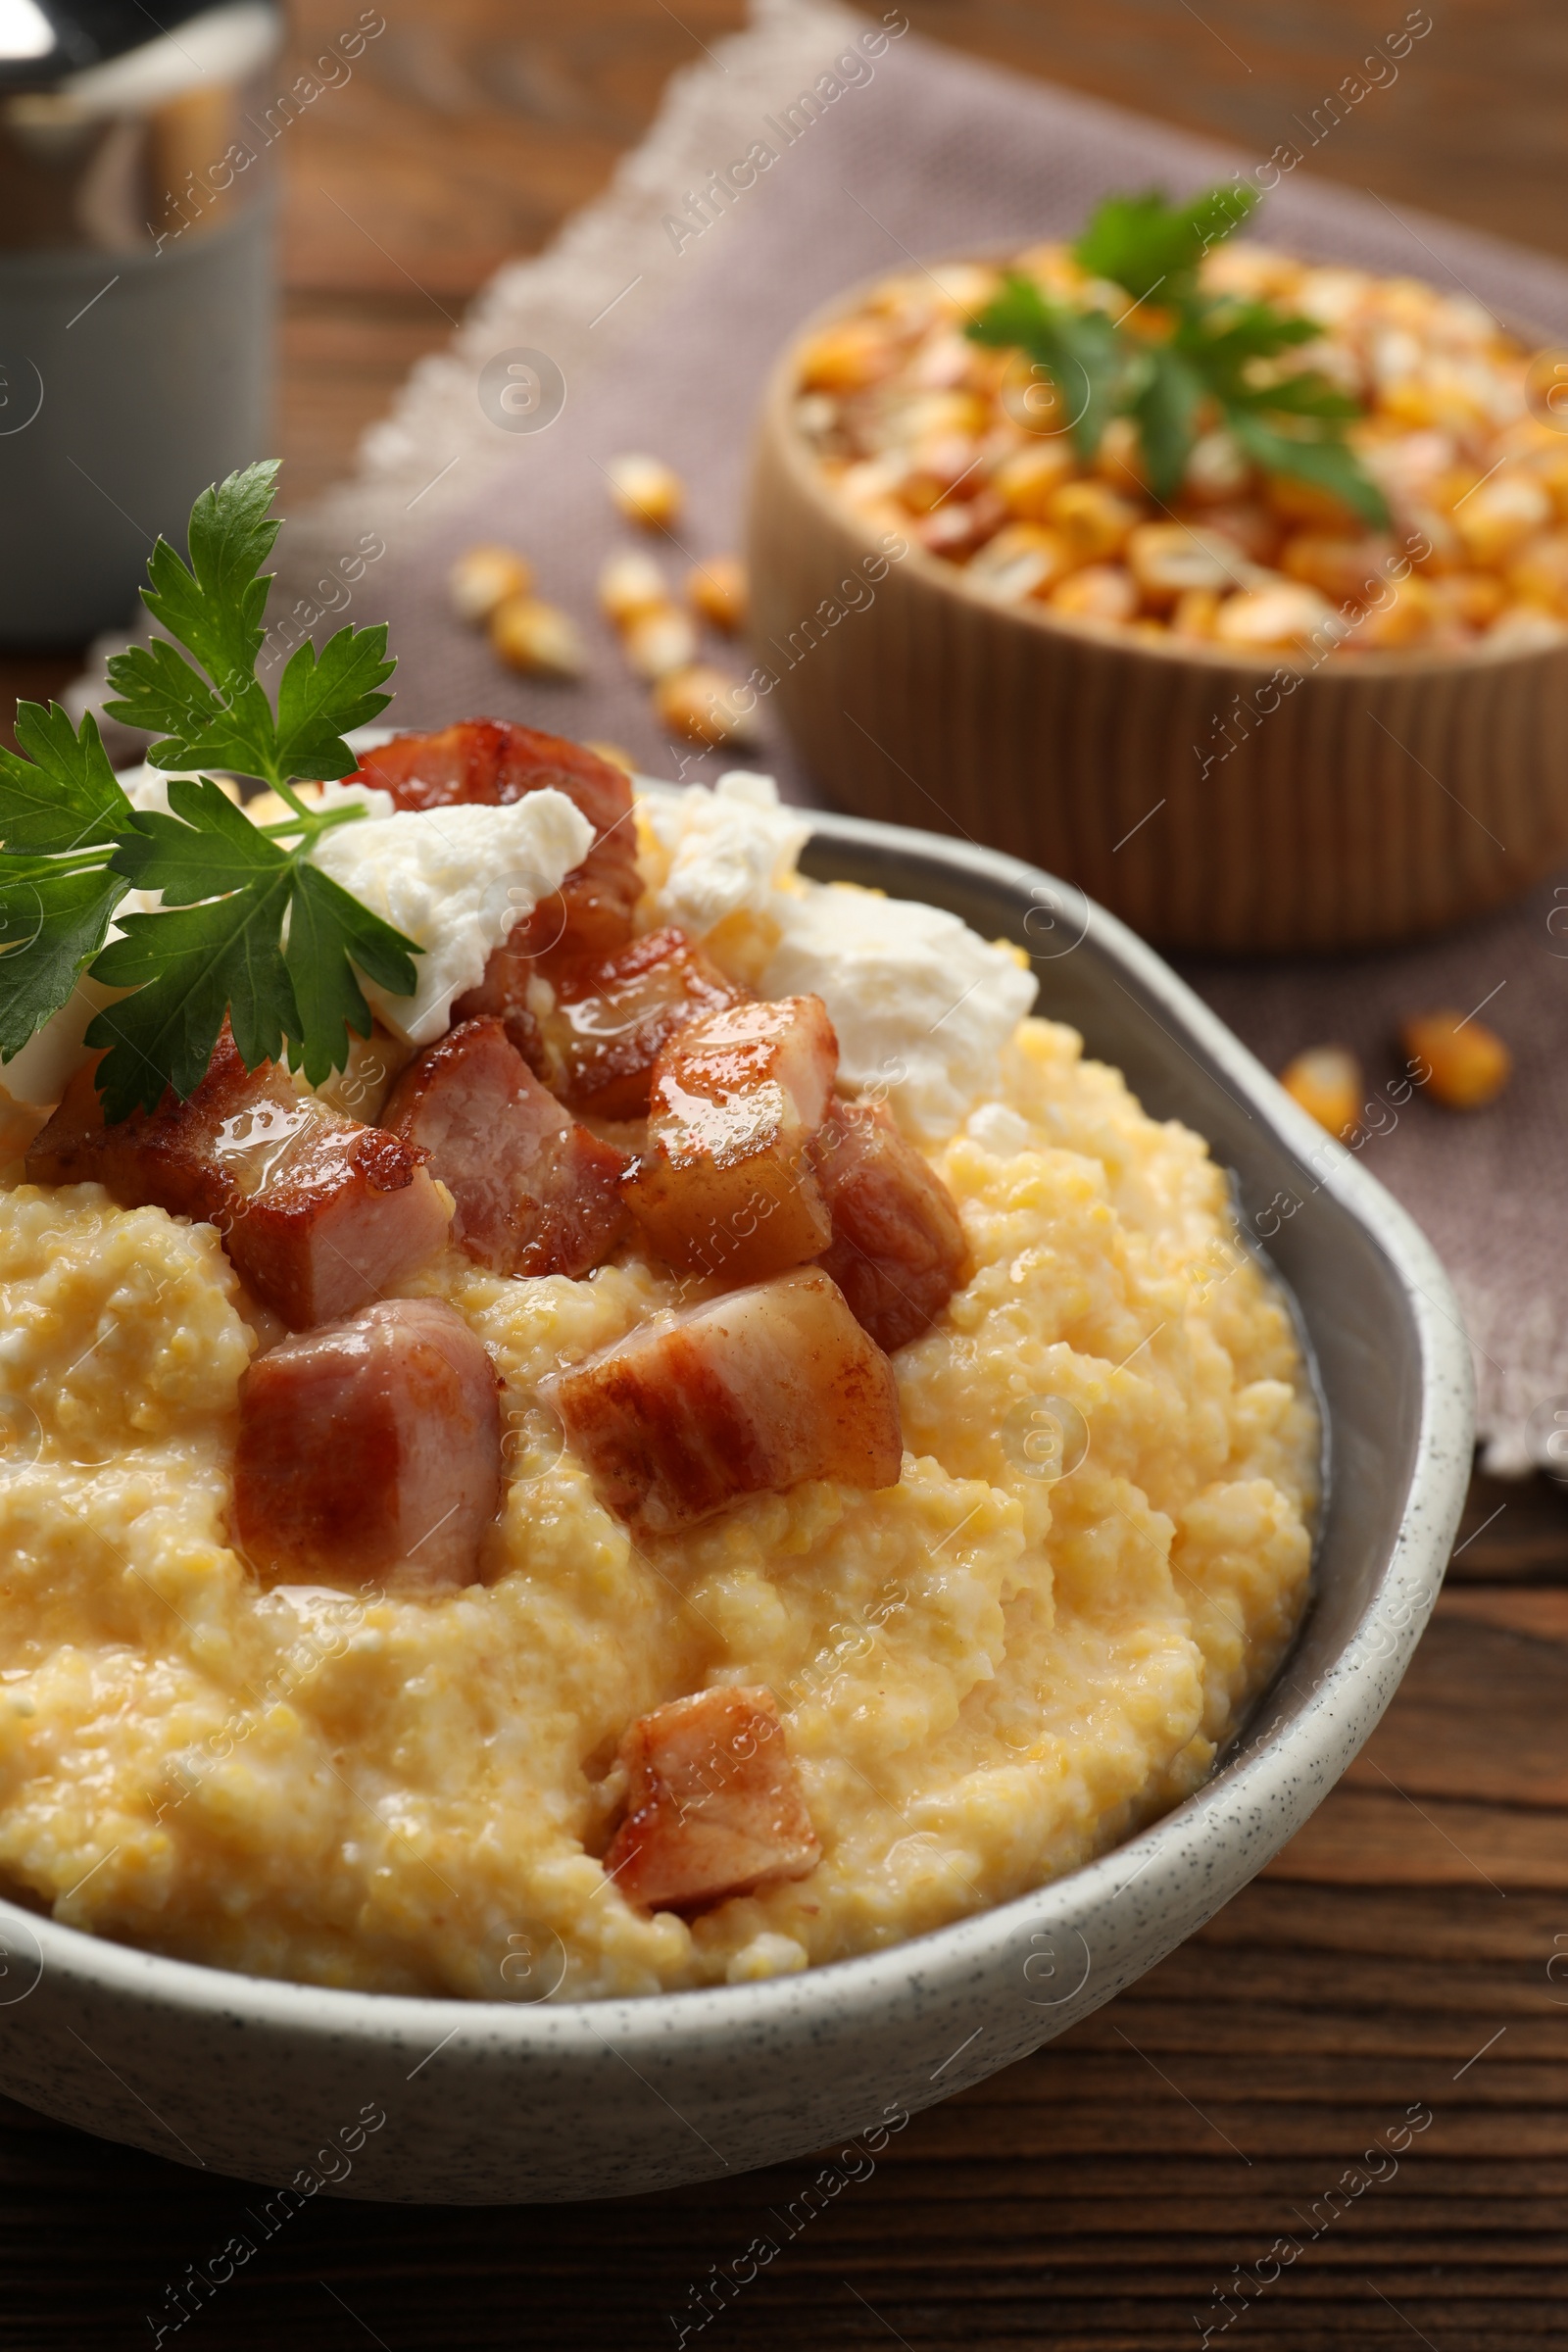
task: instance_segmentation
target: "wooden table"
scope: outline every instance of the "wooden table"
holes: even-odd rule
[[[918,2120],[704,2334],[739,2347],[1157,2347],[1244,2341],[1255,2352],[1424,2344],[1444,2352],[1564,2344],[1568,2135],[1568,1495],[1478,1481],[1436,1622],[1386,1722],[1343,1785],[1275,1866],[1178,1954],[1058,2044]],[[578,0],[568,16],[531,0],[381,0],[389,24],[355,74],[291,130],[281,436],[290,508],[345,469],[357,435],[503,256],[540,246],[647,124],[667,74],[740,19],[729,0]],[[693,2286],[743,2248],[812,2169],[802,2165],[615,2206],[481,2211],[318,2205],[180,2334],[193,2347],[633,2347],[675,2344]],[[1030,10],[1018,0],[906,0],[916,26],[964,48],[1267,150],[1403,16],[1390,1],[1103,0],[1094,9]],[[1568,22],[1544,0],[1432,0],[1439,24],[1397,87],[1348,122],[1318,167],[1351,182],[1568,253]],[[237,2186],[81,2137],[0,2102],[5,2245],[0,2345],[147,2344],[165,2286],[228,2233]],[[78,648],[0,663],[0,691],[46,693],[73,674]],[[301,60],[351,17],[335,0],[304,0],[296,13]],[[1214,2297],[1241,2266],[1252,2305]],[[1418,2123],[1396,2166],[1385,2150],[1411,2112]]]

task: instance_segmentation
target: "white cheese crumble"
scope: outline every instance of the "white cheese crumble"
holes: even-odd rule
[[[721,775],[711,789],[702,785],[641,796],[640,808],[662,856],[662,869],[650,873],[650,907],[655,925],[674,924],[700,940],[729,916],[744,911],[760,917],[774,912],[774,895],[789,881],[811,827],[800,811],[781,807],[772,777],[737,770]]]
[[[425,1046],[448,1028],[454,999],[479,982],[490,953],[584,859],[594,838],[592,825],[570,800],[560,791],[544,788],[507,806],[461,805],[424,811],[408,811],[340,826],[319,838],[312,860],[349,893],[426,951],[416,961],[417,985],[414,996],[393,997],[367,981],[366,998],[386,1026],[411,1045]]]
[[[811,992],[821,997],[839,1034],[841,1077],[854,1088],[882,1088],[901,1124],[927,1141],[951,1137],[977,1100],[1000,1091],[1000,1052],[1035,1001],[1038,981],[1005,945],[988,943],[952,913],[916,902],[888,898],[848,885],[804,883],[798,896],[780,897],[773,906],[784,935],[761,976],[761,993],[769,999]]]

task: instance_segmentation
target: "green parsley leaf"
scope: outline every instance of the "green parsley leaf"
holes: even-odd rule
[[[396,664],[385,657],[387,626],[380,624],[361,629],[343,628],[330,639],[318,656],[309,640],[297,649],[284,669],[278,688],[277,756],[281,767],[289,776],[317,780],[339,778],[354,771],[359,761],[342,737],[347,731],[369,723],[392,699],[376,690],[390,676]]]
[[[249,1068],[289,1049],[316,1085],[346,1060],[348,1028],[368,1037],[372,1019],[353,965],[395,995],[414,992],[416,947],[306,860],[320,832],[356,816],[352,809],[310,818],[290,851],[256,827],[210,779],[174,779],[169,788],[171,813],[135,813],[112,859],[113,867],[136,888],[163,893],[160,911],[123,917],[122,936],[104,949],[91,966],[93,978],[139,993],[96,1014],[85,1041],[110,1049],[98,1074],[109,1119],[157,1104],[166,1082],[187,1095],[205,1071],[227,1011],[238,1050]]]
[[[1116,412],[1130,357],[1109,318],[1101,311],[1080,311],[1049,300],[1032,279],[1014,273],[967,330],[974,341],[996,347],[1024,349],[1048,372],[1070,420],[1067,426],[1079,457],[1086,462],[1095,456],[1106,425]]]
[[[1030,279],[1012,272],[967,333],[981,344],[1023,351],[1049,373],[1068,414],[1074,447],[1081,461],[1092,460],[1113,416],[1134,417],[1150,489],[1161,504],[1178,493],[1203,415],[1226,425],[1262,469],[1310,481],[1376,527],[1389,522],[1386,501],[1338,429],[1361,415],[1360,406],[1318,370],[1286,374],[1275,365],[1288,350],[1319,339],[1319,325],[1262,302],[1201,292],[1199,272],[1205,253],[1252,212],[1256,191],[1231,183],[1173,207],[1158,190],[1107,199],[1098,208],[1072,253],[1087,273],[1127,291],[1130,312],[1151,304],[1157,317],[1132,328],[1096,304],[1086,309],[1052,300]]]
[[[0,748],[0,839],[6,849],[65,853],[113,840],[129,812],[129,804],[111,767],[92,715],[85,715],[74,733],[68,713],[58,703],[48,708],[25,700],[18,705],[15,726],[23,757]]]
[[[1301,480],[1335,498],[1376,529],[1388,523],[1388,509],[1381,493],[1363,471],[1350,449],[1338,438],[1300,438],[1279,432],[1243,409],[1231,412],[1229,423],[1244,451],[1268,472]]]
[[[295,868],[285,956],[299,1012],[298,1035],[306,1080],[316,1086],[347,1059],[349,1029],[364,1037],[370,1033],[370,1015],[354,967],[391,994],[413,994],[417,982],[408,941],[316,866],[302,863]]]
[[[1256,208],[1257,191],[1234,182],[1213,187],[1181,206],[1171,206],[1159,189],[1103,200],[1073,249],[1074,260],[1093,276],[1109,279],[1141,303],[1161,292],[1169,299],[1189,286],[1209,247],[1230,234]]]
[[[100,949],[125,885],[101,865],[71,869],[63,862],[0,858],[0,1057],[8,1062],[72,997],[83,963]]]
[[[150,583],[143,600],[171,637],[128,649],[109,662],[108,674],[117,699],[105,705],[110,716],[158,736],[147,757],[161,768],[220,768],[284,788],[290,779],[318,780],[350,774],[358,763],[342,738],[385,710],[390,698],[375,691],[391,674],[384,625],[343,628],[319,655],[307,643],[292,656],[280,683],[277,717],[253,670],[265,639],[264,615],[271,579],[260,572],[281,526],[266,513],[275,489],[276,461],[239,470],[198,498],[191,515],[188,567],[161,538],[149,563]]]
[[[302,645],[282,672],[276,713],[255,673],[270,581],[261,571],[280,526],[269,514],[278,466],[266,463],[236,472],[196,500],[185,564],[164,540],[154,548],[145,602],[167,634],[111,662],[112,715],[154,733],[153,765],[219,768],[271,782],[294,813],[280,823],[259,828],[208,775],[171,777],[168,811],[135,811],[114,776],[91,717],[74,732],[64,710],[21,706],[18,754],[0,753],[0,1059],[9,1060],[70,998],[83,970],[125,995],[94,1015],[85,1040],[106,1053],[97,1077],[110,1120],[158,1103],[168,1086],[186,1098],[204,1076],[225,1016],[248,1068],[288,1054],[316,1085],[347,1059],[349,1030],[368,1036],[372,1022],[359,974],[395,996],[415,991],[416,947],[308,861],[322,832],[364,815],[359,808],[313,810],[294,796],[292,781],[341,777],[357,764],[344,737],[386,708],[386,627],[344,627],[320,653]],[[107,933],[129,890],[160,897],[158,908],[124,914],[112,941]]]

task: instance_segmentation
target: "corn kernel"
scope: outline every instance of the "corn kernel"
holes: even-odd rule
[[[1004,415],[1017,426],[1029,433],[1059,438],[1065,434],[1073,420],[1053,376],[1043,364],[1031,361],[1025,353],[1010,354],[1001,375],[998,395]]]
[[[738,683],[721,671],[704,664],[696,664],[662,678],[655,689],[655,709],[662,722],[673,731],[699,743],[721,746],[754,742],[755,733],[751,716],[740,708]]]
[[[624,628],[645,612],[668,605],[669,589],[656,561],[642,550],[628,550],[610,556],[600,570],[597,594],[601,609],[615,626]]]
[[[1283,473],[1264,476],[1263,492],[1268,506],[1277,516],[1286,522],[1331,532],[1344,530],[1352,517],[1350,512],[1342,501],[1314,485]]]
[[[499,605],[512,597],[526,596],[533,586],[533,568],[513,550],[493,543],[470,546],[454,563],[447,577],[451,604],[459,618],[473,626],[483,626]]]
[[[1455,504],[1451,519],[1470,558],[1481,565],[1497,564],[1545,527],[1553,517],[1552,500],[1541,482],[1525,472],[1505,471],[1484,480]]]
[[[1223,535],[1180,522],[1143,523],[1133,530],[1127,543],[1126,559],[1146,602],[1159,610],[1173,606],[1186,591],[1200,589],[1219,595],[1243,583],[1252,570],[1233,542]]]
[[[1140,518],[1139,510],[1101,482],[1075,481],[1065,483],[1047,500],[1044,518],[1062,534],[1080,564],[1100,564],[1120,554]]]
[[[1149,491],[1148,475],[1143,462],[1139,427],[1130,416],[1112,417],[1105,427],[1094,460],[1094,472],[1116,489],[1137,498],[1147,498]]]
[[[849,320],[822,330],[805,345],[800,356],[800,382],[803,390],[841,393],[864,390],[887,374],[898,359],[897,344],[885,326],[867,321]]]
[[[1558,520],[1568,522],[1568,451],[1559,449],[1537,466],[1537,478],[1542,482],[1553,504]]]
[[[676,518],[683,503],[684,488],[679,476],[660,460],[641,454],[628,454],[612,459],[606,468],[614,505],[627,519],[651,529],[664,528]]]
[[[520,595],[507,600],[490,615],[489,634],[493,649],[507,665],[526,673],[570,678],[581,675],[587,664],[586,651],[576,623],[562,610],[538,600]]]
[[[1233,436],[1222,428],[1200,435],[1190,452],[1182,485],[1188,498],[1204,503],[1218,503],[1240,497],[1248,487],[1251,472],[1250,465]]]
[[[670,604],[641,612],[626,629],[623,641],[627,662],[638,675],[651,682],[690,667],[697,653],[697,630],[689,615]]]
[[[1551,650],[1568,641],[1568,622],[1533,604],[1505,605],[1486,633],[1486,642],[1492,647],[1521,653]]]
[[[1071,554],[1061,535],[1038,523],[1018,522],[1006,525],[977,551],[968,567],[968,576],[1002,601],[1010,603],[1045,594],[1071,568]]]
[[[1413,575],[1396,585],[1391,583],[1381,602],[1373,604],[1354,624],[1345,640],[1348,646],[1363,651],[1400,650],[1428,641],[1442,615],[1441,602],[1430,584]]]
[[[1289,576],[1313,588],[1335,604],[1365,603],[1376,591],[1378,582],[1388,576],[1387,567],[1394,555],[1393,541],[1381,535],[1352,538],[1303,530],[1289,537],[1281,551],[1278,567]]]
[[[714,556],[693,569],[688,576],[687,591],[691,604],[711,625],[727,633],[735,633],[745,626],[748,609],[748,588],[745,568],[739,558]]]
[[[1303,648],[1321,633],[1344,629],[1326,601],[1304,585],[1281,582],[1239,592],[1223,601],[1215,624],[1216,640],[1222,644],[1252,650]]]
[[[1494,1100],[1506,1085],[1512,1070],[1512,1054],[1497,1034],[1471,1016],[1463,1016],[1450,1008],[1407,1019],[1401,1027],[1400,1040],[1415,1075],[1437,1101],[1453,1109],[1480,1108]],[[1427,1069],[1424,1080],[1419,1075],[1421,1064]]]
[[[1062,440],[1045,440],[1010,454],[997,468],[992,477],[992,487],[1016,518],[1036,522],[1043,521],[1048,499],[1074,473],[1074,460],[1070,449]]]
[[[1284,1090],[1331,1134],[1348,1143],[1357,1128],[1363,1095],[1363,1075],[1355,1056],[1343,1047],[1325,1046],[1310,1049],[1295,1057],[1279,1077]]]
[[[1556,530],[1525,543],[1508,564],[1506,578],[1513,597],[1522,603],[1538,604],[1551,612],[1568,612],[1568,532]]]
[[[1172,632],[1178,636],[1200,640],[1212,640],[1221,605],[1221,597],[1212,590],[1197,589],[1187,591],[1178,599],[1171,615],[1170,624]]]
[[[1131,619],[1138,610],[1138,590],[1131,574],[1123,566],[1107,564],[1088,565],[1071,572],[1051,591],[1048,601],[1052,609],[1074,617],[1122,623]]]
[[[1436,599],[1440,614],[1473,628],[1484,629],[1496,619],[1509,599],[1502,581],[1491,572],[1449,571],[1427,582]]]

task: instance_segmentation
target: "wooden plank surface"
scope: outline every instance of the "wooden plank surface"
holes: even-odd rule
[[[736,2347],[1157,2347],[1244,2341],[1257,2352],[1430,2345],[1437,2352],[1496,2352],[1567,2342],[1568,2025],[1568,1495],[1478,1480],[1437,1621],[1384,1725],[1352,1772],[1273,1869],[1178,1954],[1058,2044],[910,2124],[875,2167],[793,2238],[776,2221],[814,2168],[803,2164],[608,2207],[469,2211],[322,2205],[309,2209],[179,2333],[191,2347],[637,2347],[707,2341]],[[389,25],[354,75],[289,131],[282,437],[289,507],[334,479],[415,358],[440,344],[466,299],[508,252],[533,250],[599,186],[650,119],[666,76],[741,18],[736,0],[579,0],[568,14],[529,0],[382,0]],[[962,48],[1269,151],[1405,12],[1375,0],[1104,0],[1094,10],[1030,7],[1017,0],[907,0],[916,25]],[[1436,28],[1405,74],[1313,157],[1319,171],[1550,249],[1568,253],[1568,20],[1545,0],[1433,0]],[[228,2234],[242,2188],[71,2133],[0,2101],[0,2344],[32,2347],[151,2343],[167,2288]],[[781,2249],[753,2284],[698,2330],[702,2282],[767,2230]],[[0,704],[64,683],[77,649],[0,662]],[[349,20],[335,0],[300,0],[295,38],[302,60]]]

